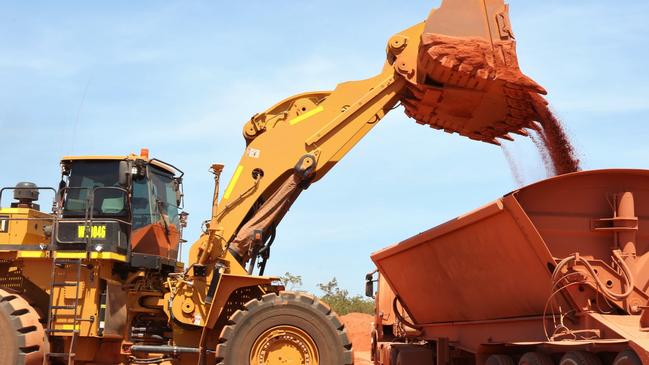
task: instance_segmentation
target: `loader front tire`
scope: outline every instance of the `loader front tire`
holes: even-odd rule
[[[42,365],[45,351],[45,346],[44,341],[45,337],[43,327],[39,320],[39,316],[32,306],[23,298],[19,295],[0,289],[0,364],[33,365]]]
[[[311,295],[300,293],[282,292],[278,294],[267,294],[258,299],[254,299],[245,304],[244,308],[235,312],[229,319],[230,324],[224,327],[220,336],[220,342],[216,348],[216,357],[218,365],[240,365],[244,364],[257,365],[303,364],[308,365],[353,365],[353,355],[350,342],[343,325],[331,308]]]

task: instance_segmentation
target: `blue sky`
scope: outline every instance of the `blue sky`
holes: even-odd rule
[[[226,163],[224,177],[228,180],[244,148],[241,127],[252,115],[295,93],[332,88],[339,82],[370,77],[381,69],[387,39],[398,31],[426,18],[428,11],[440,1],[333,1],[278,1],[218,2],[214,1],[0,2],[0,137],[3,149],[1,187],[25,180],[53,186],[59,181],[59,157],[71,154],[127,154],[148,146],[153,155],[185,170],[186,209],[190,212],[190,225],[185,238],[192,242],[198,235],[201,222],[209,217],[212,180],[207,170],[212,162]],[[343,287],[356,294],[362,291],[364,273],[371,270],[370,253],[486,203],[517,187],[501,149],[418,126],[398,109],[384,119],[328,176],[304,192],[280,226],[268,271],[272,274],[292,273],[304,276],[303,289],[317,292],[315,285],[336,276]],[[649,77],[645,68],[649,53],[649,1],[512,0],[510,9],[522,70],[549,90],[549,99],[571,135],[586,168],[628,167],[649,168],[648,148]],[[527,183],[546,176],[532,144],[521,137],[507,145]]]

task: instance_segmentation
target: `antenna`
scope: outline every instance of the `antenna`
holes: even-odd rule
[[[75,154],[74,153],[77,131],[80,119],[80,115],[84,104],[89,86],[91,79],[91,77],[89,77],[84,88],[83,94],[82,97],[77,113],[75,122],[73,126],[72,136],[71,149],[71,154]]]

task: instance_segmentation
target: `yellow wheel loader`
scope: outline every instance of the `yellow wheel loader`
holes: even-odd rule
[[[226,364],[272,364],[337,365],[353,363],[352,346],[338,317],[328,306],[309,294],[285,292],[276,277],[263,276],[278,224],[300,194],[323,176],[400,102],[408,114],[419,123],[497,145],[497,138],[510,138],[509,132],[526,135],[525,128],[534,127],[535,112],[529,101],[543,89],[519,72],[507,6],[500,0],[447,0],[423,22],[394,35],[388,42],[385,66],[378,75],[365,80],[340,83],[333,91],[309,92],[293,96],[252,117],[242,129],[247,147],[225,190],[218,192],[222,164],[211,165],[215,180],[211,216],[198,240],[191,247],[187,267],[177,260],[187,215],[182,210],[182,172],[171,164],[149,157],[147,150],[126,156],[80,156],[63,158],[61,180],[57,188],[45,188],[26,183],[0,190],[0,200],[14,200],[0,209],[0,338],[0,363],[5,364]],[[46,214],[38,205],[39,193],[48,189],[55,195],[52,211]]]

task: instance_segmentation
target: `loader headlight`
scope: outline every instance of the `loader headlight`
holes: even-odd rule
[[[98,252],[102,252],[104,248],[103,245],[99,244],[98,244],[94,246],[94,250]]]

